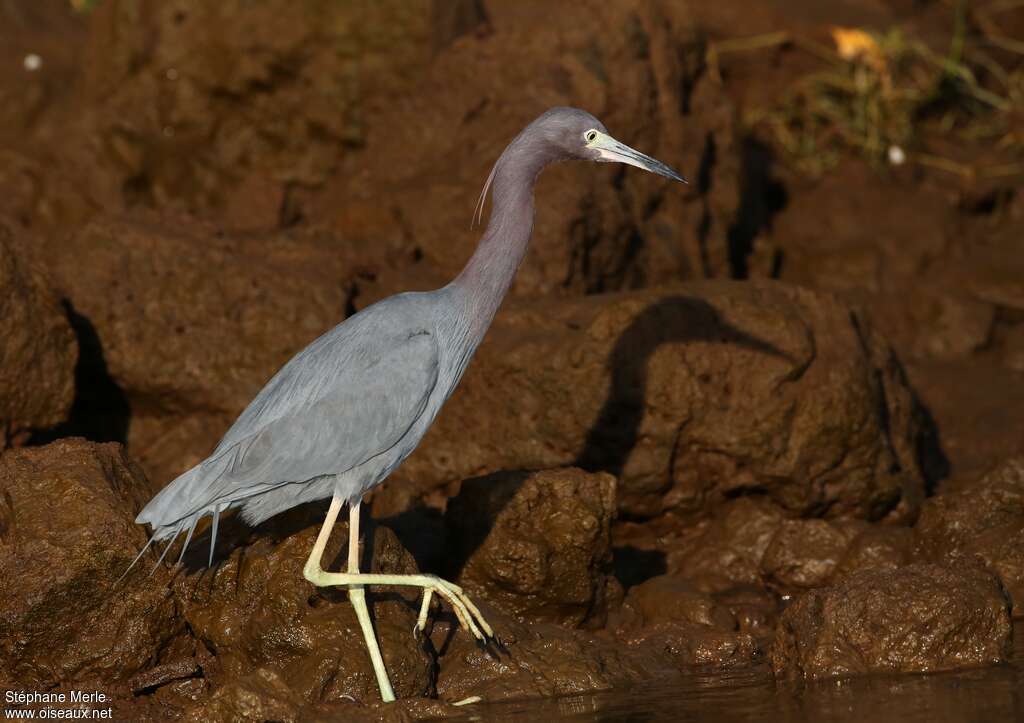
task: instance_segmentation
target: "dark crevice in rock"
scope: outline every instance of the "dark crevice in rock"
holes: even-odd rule
[[[785,187],[773,174],[774,154],[769,147],[751,135],[743,140],[741,151],[740,198],[735,220],[728,231],[728,254],[731,277],[741,279],[749,278],[748,259],[754,249],[754,243],[759,234],[771,229],[773,217],[787,205],[788,197]]]
[[[625,590],[640,584],[651,578],[667,573],[667,556],[664,551],[655,549],[644,549],[628,545],[613,547],[613,568],[615,577]]]

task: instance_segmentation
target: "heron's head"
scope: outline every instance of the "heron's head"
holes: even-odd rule
[[[566,158],[604,162],[616,162],[628,164],[685,183],[685,178],[667,165],[627,146],[613,138],[602,123],[590,113],[576,108],[556,107],[546,112],[533,123],[534,130],[548,142],[556,145]]]
[[[528,171],[535,178],[546,165],[553,162],[572,159],[624,163],[685,183],[685,178],[668,166],[619,142],[609,135],[604,125],[588,112],[572,107],[555,107],[545,112],[522,131],[505,150],[488,177],[479,198],[474,215],[474,223],[482,217],[484,203],[489,190],[501,168]]]

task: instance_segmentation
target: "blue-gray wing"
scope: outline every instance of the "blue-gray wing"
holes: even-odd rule
[[[425,410],[438,379],[439,351],[434,335],[426,328],[395,328],[354,317],[317,340],[290,361],[267,384],[237,420],[208,459],[164,489],[138,517],[143,522],[170,522],[216,504],[227,504],[289,482],[300,482],[322,476],[341,474],[388,451],[401,441]]]

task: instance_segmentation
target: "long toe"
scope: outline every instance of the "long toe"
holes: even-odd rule
[[[433,589],[429,588],[424,588],[423,597],[420,610],[417,621],[414,626],[413,631],[414,638],[418,638],[419,635],[425,632],[428,617],[433,593]]]

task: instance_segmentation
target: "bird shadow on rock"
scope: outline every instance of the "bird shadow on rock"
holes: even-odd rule
[[[928,497],[935,494],[941,482],[949,478],[952,472],[952,464],[945,451],[941,434],[934,416],[931,410],[915,392],[915,402],[921,417],[921,423],[917,438],[915,441],[918,461],[925,479],[925,492]]]
[[[463,481],[458,495],[450,501],[445,516],[449,521],[445,529],[457,528],[457,534],[451,537],[445,547],[446,553],[442,568],[450,579],[458,579],[467,563],[482,545],[493,529],[497,519],[509,503],[516,495],[531,473],[525,470],[515,470],[495,473]]]
[[[94,325],[88,318],[78,313],[66,298],[63,305],[78,345],[79,357],[74,371],[75,385],[75,394],[67,420],[56,427],[38,432],[31,437],[30,445],[43,445],[65,437],[80,436],[95,442],[112,442],[126,443],[131,416],[131,409],[127,395],[114,380],[109,371],[100,338]]]
[[[612,378],[611,389],[595,423],[588,432],[584,445],[574,464],[588,471],[606,471],[620,478],[625,464],[637,441],[646,403],[648,360],[661,345],[697,342],[729,344],[795,363],[793,358],[772,344],[733,326],[710,304],[700,299],[679,295],[662,299],[643,310],[617,339],[608,362]]]
[[[662,345],[704,342],[736,345],[741,348],[796,363],[793,357],[770,343],[732,325],[710,304],[698,298],[678,295],[658,300],[639,313],[617,339],[608,361],[612,379],[610,391],[595,422],[588,433],[582,450],[574,464],[588,471],[606,471],[620,478],[629,457],[637,442],[646,404],[649,359]],[[664,553],[619,546],[613,550],[616,575],[625,588],[665,572],[666,564]]]

